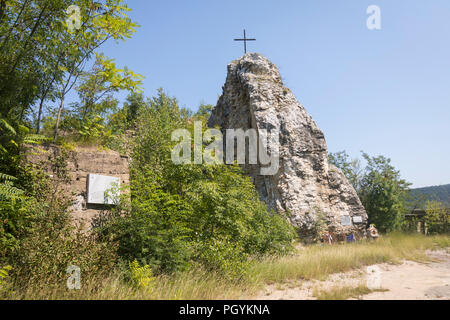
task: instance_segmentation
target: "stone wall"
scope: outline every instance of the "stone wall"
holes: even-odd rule
[[[117,177],[120,178],[121,186],[129,184],[130,179],[129,172],[129,160],[128,156],[122,155],[117,152],[109,150],[100,150],[95,147],[78,147],[73,150],[68,151],[67,167],[70,183],[62,187],[73,197],[74,204],[72,212],[75,219],[84,221],[89,225],[93,218],[107,207],[103,205],[93,205],[87,203],[87,179],[89,174],[94,174]],[[38,167],[43,169],[51,175],[53,175],[52,161],[61,151],[59,147],[54,145],[48,146],[39,146],[27,147],[25,151],[26,161]]]

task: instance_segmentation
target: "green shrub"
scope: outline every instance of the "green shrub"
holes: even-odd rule
[[[251,228],[245,241],[244,245],[245,251],[251,254],[260,256],[265,255],[283,255],[292,252],[293,248],[292,243],[297,238],[297,234],[295,230],[284,215],[272,212],[268,213],[265,205],[261,205],[255,212],[249,222]]]
[[[8,265],[9,266],[0,267],[0,298],[2,298],[7,297],[11,290],[11,284],[8,282],[9,272],[12,268],[12,267]]]
[[[20,197],[16,199],[11,199],[7,201],[0,201],[0,261],[5,260],[12,250],[18,246],[20,237],[30,226],[30,220],[32,217],[32,212],[28,209],[32,202],[32,200]]]
[[[448,233],[448,227],[450,223],[450,214],[448,214],[447,210],[442,203],[435,201],[427,201],[426,205],[426,209],[425,222],[429,233],[433,234],[444,233]]]
[[[231,280],[241,279],[247,275],[249,263],[248,256],[240,245],[239,243],[231,242],[227,239],[211,239],[211,240],[199,243],[198,246],[198,261],[202,267],[209,271],[215,272],[220,274],[226,278]]]
[[[149,289],[153,286],[156,279],[153,275],[153,273],[149,265],[140,266],[136,259],[134,261],[129,263],[131,282],[137,289]]]
[[[132,184],[133,197],[130,205],[126,205],[126,199],[122,196],[121,205],[115,209],[111,216],[106,216],[105,221],[101,221],[97,232],[101,238],[117,241],[119,245],[118,252],[121,257],[128,261],[136,259],[141,263],[148,264],[157,272],[172,272],[185,269],[189,266],[190,246],[187,238],[189,233],[185,220],[188,212],[191,208],[177,196],[166,193],[156,186],[150,180],[143,178]]]
[[[36,203],[28,209],[35,214],[30,227],[26,235],[21,238],[20,242],[11,255],[11,260],[14,265],[12,275],[14,279],[15,286],[22,288],[50,287],[65,288],[67,277],[66,271],[68,266],[73,265],[80,267],[83,281],[95,281],[95,279],[101,279],[106,276],[114,269],[116,261],[116,246],[112,243],[102,243],[98,241],[81,226],[77,226],[72,222],[66,206],[52,207],[45,203]]]
[[[80,224],[73,221],[70,214],[70,210],[73,200],[64,188],[69,180],[66,161],[69,154],[63,150],[60,154],[52,158],[51,165],[53,172],[52,179],[48,174],[38,170],[30,170],[27,176],[29,180],[25,186],[27,193],[25,200],[10,211],[25,221],[15,222],[14,243],[6,252],[6,258],[13,267],[11,274],[12,281],[15,287],[25,291],[44,287],[65,288],[68,276],[66,272],[68,266],[73,265],[80,267],[83,279],[87,281],[104,277],[114,269],[116,261],[116,245],[112,242],[100,242]]]

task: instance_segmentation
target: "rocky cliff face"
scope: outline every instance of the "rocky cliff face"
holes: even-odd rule
[[[279,131],[279,169],[276,174],[268,176],[260,175],[260,165],[243,165],[244,169],[252,178],[262,199],[271,208],[279,212],[287,212],[291,222],[299,231],[300,235],[308,236],[317,226],[318,221],[324,218],[329,229],[342,234],[351,232],[364,233],[367,221],[367,215],[354,189],[340,171],[335,167],[328,163],[328,153],[324,135],[310,116],[288,88],[284,87],[280,74],[276,66],[260,54],[249,53],[228,65],[228,72],[222,95],[213,111],[208,123],[210,127],[218,126],[224,131],[228,129],[265,129],[272,132]]]

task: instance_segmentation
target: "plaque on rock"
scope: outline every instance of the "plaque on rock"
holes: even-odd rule
[[[88,174],[88,182],[87,191],[88,195],[87,204],[108,204],[110,205],[118,203],[120,192],[119,190],[120,186],[120,178],[116,177],[107,176],[92,174]]]
[[[354,216],[353,218],[353,222],[356,223],[363,223],[363,221],[362,216]]]
[[[326,225],[339,233],[344,229],[351,229],[352,224],[351,217],[359,214],[366,220],[366,214],[355,190],[342,172],[327,162],[326,152],[328,151],[324,134],[313,121],[311,117],[292,92],[283,85],[282,77],[276,65],[258,53],[248,53],[242,57],[228,64],[226,80],[220,97],[208,120],[208,128],[217,126],[226,129],[244,130],[252,142],[251,130],[255,130],[261,138],[255,147],[262,146],[259,151],[264,151],[264,161],[254,161],[245,156],[239,162],[245,165],[246,174],[252,178],[260,197],[273,209],[280,212],[289,209],[289,221],[296,228],[309,230],[312,220],[305,217],[306,208],[318,213],[322,212],[327,214]],[[237,138],[239,134],[235,131],[234,136],[224,140],[225,147],[223,151],[228,160],[236,158],[236,149],[241,144],[246,155],[251,149],[245,139]],[[346,215],[344,223],[347,227],[340,225],[341,215]],[[270,146],[266,143],[270,141]]]
[[[350,216],[346,216],[344,215],[340,217],[340,221],[342,226],[350,226],[352,225],[351,221],[351,217]]]

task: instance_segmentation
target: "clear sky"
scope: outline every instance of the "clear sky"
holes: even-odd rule
[[[330,152],[345,150],[355,158],[361,149],[372,155],[384,155],[392,159],[393,164],[400,170],[403,177],[417,187],[450,183],[450,135],[449,131],[450,111],[450,0],[444,0],[291,0],[226,0],[217,1],[209,0],[164,0],[159,1],[129,0],[127,5],[134,10],[129,15],[141,25],[133,38],[124,43],[106,45],[103,52],[116,60],[119,66],[126,66],[145,76],[145,95],[152,96],[160,86],[169,94],[176,97],[181,105],[195,111],[201,102],[215,105],[225,79],[227,63],[243,55],[243,45],[232,40],[242,36],[243,28],[247,29],[247,35],[258,40],[248,44],[248,51],[262,53],[278,66],[286,86],[290,88],[324,132]],[[368,30],[366,26],[368,5],[378,5],[381,10],[381,30]]]

